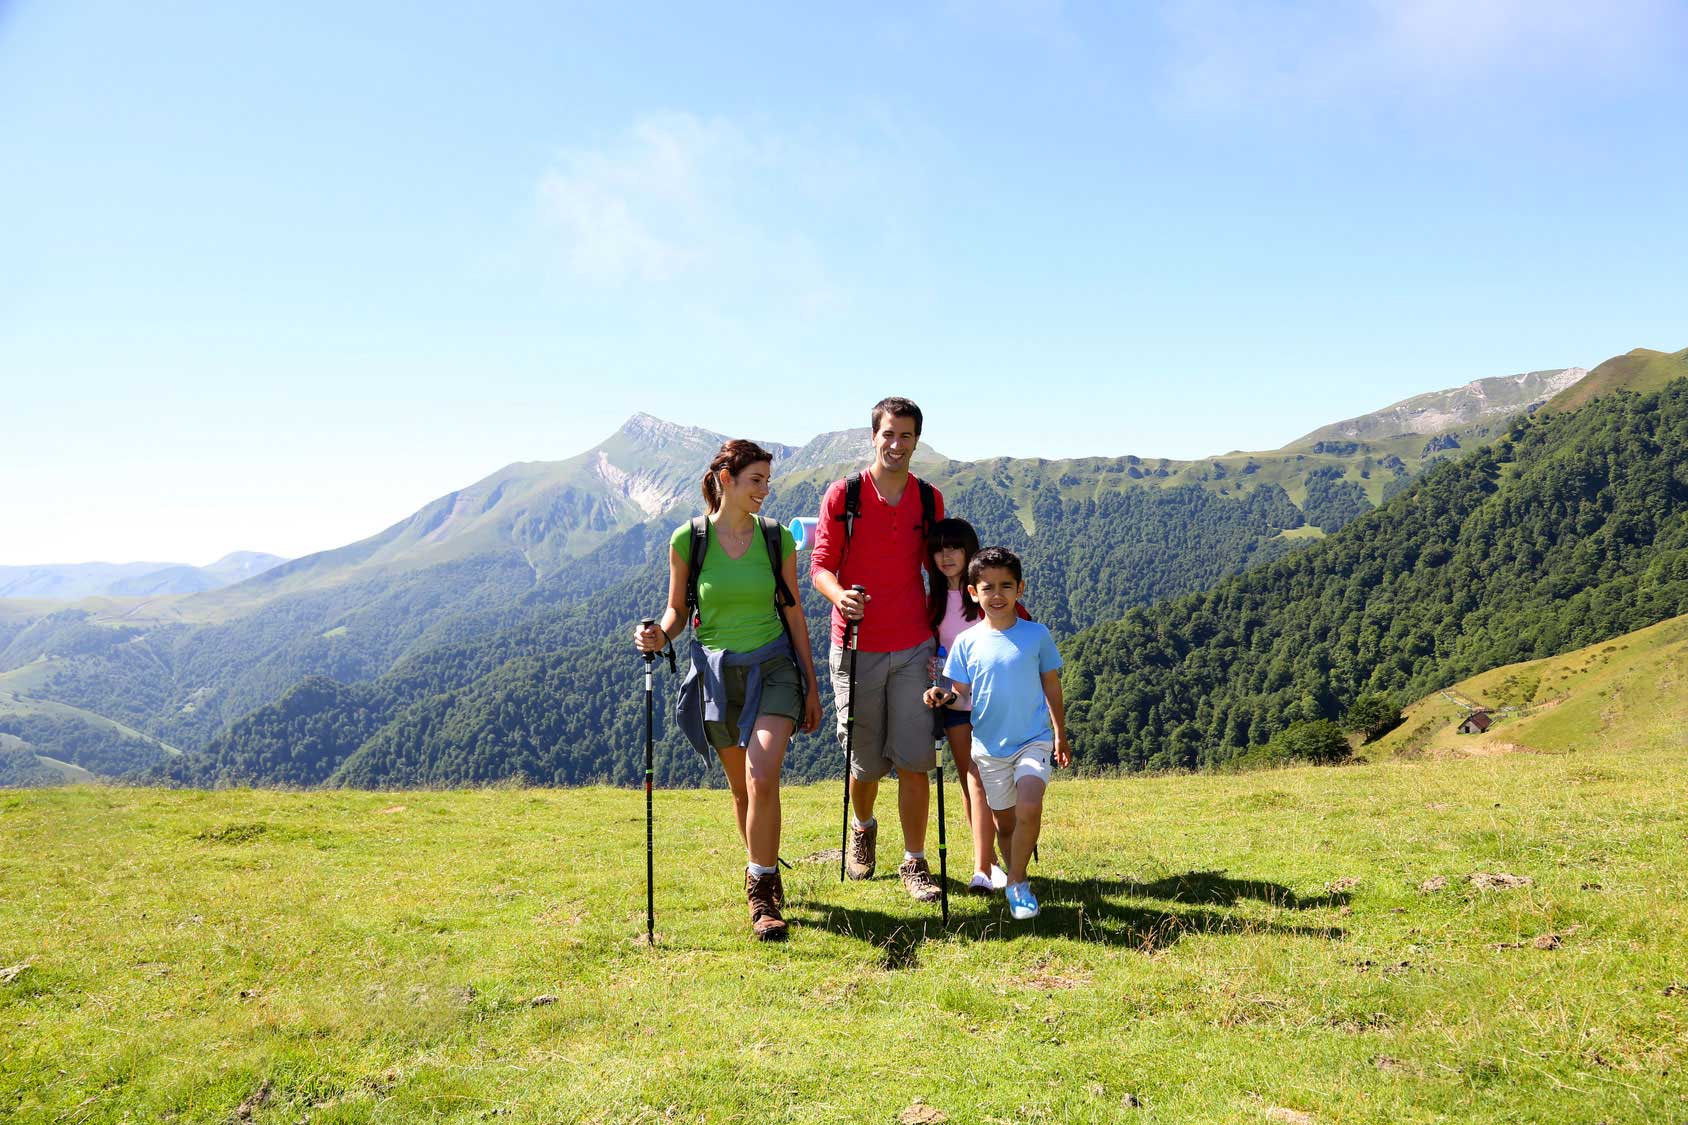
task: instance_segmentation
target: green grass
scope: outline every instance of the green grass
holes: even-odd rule
[[[1680,740],[1668,748],[1368,764],[1250,774],[1059,782],[1051,794],[1042,864],[1033,871],[1046,911],[1034,924],[1008,921],[998,901],[955,898],[950,929],[885,878],[839,886],[834,859],[799,860],[837,844],[835,786],[786,791],[790,944],[760,948],[746,938],[741,859],[723,792],[658,794],[658,948],[643,947],[642,797],[608,789],[382,793],[140,790],[92,787],[0,794],[0,968],[29,965],[0,988],[0,1117],[22,1121],[229,1120],[245,1102],[257,1121],[561,1120],[894,1121],[919,1098],[954,1121],[1259,1121],[1279,1107],[1331,1122],[1672,1120],[1688,1116],[1687,774]],[[1465,877],[1499,871],[1533,880],[1517,890],[1479,891]]]

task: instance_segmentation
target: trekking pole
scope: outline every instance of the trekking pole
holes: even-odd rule
[[[933,730],[937,795],[938,837],[938,848],[940,867],[939,880],[942,920],[946,929],[949,921],[947,871],[947,848],[943,756],[946,731],[944,725],[944,711],[942,707],[933,708]],[[944,652],[941,647],[934,657],[931,666],[931,685],[935,690],[940,684],[940,673]]]
[[[844,771],[839,879],[842,883],[846,877],[846,855],[848,847],[850,812],[850,785],[853,753],[854,713],[856,697],[856,683],[857,621],[850,621],[846,626],[845,643],[848,654],[847,680],[849,692],[845,720],[845,767]],[[852,591],[865,594],[865,586],[852,585]]]
[[[654,671],[657,653],[645,651],[642,655],[644,663],[644,685],[646,708],[646,725],[644,787],[646,800],[647,944],[654,947],[654,830],[653,815]],[[641,621],[642,628],[655,628],[656,619],[646,618]]]

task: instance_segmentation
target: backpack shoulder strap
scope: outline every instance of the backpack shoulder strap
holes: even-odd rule
[[[690,540],[687,591],[687,605],[691,618],[691,623],[694,629],[701,623],[699,604],[699,579],[708,543],[708,524],[706,516],[696,516],[690,522]]]
[[[797,599],[786,585],[783,575],[782,527],[775,519],[757,514],[755,518],[760,527],[773,574],[775,587],[775,603],[776,609],[797,604]]]
[[[922,527],[923,534],[929,534],[936,523],[936,499],[934,487],[923,479],[917,478],[921,501],[923,522]]]
[[[843,523],[843,541],[839,561],[839,572],[841,573],[848,556],[855,521],[861,514],[862,473],[858,471],[845,478],[845,491],[843,511],[839,518]]]

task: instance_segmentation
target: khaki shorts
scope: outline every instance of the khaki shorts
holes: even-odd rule
[[[761,664],[762,690],[758,716],[781,716],[801,724],[803,711],[803,694],[798,669],[790,657],[778,654]],[[704,722],[705,734],[712,746],[718,749],[739,746],[739,729],[749,671],[745,666],[724,666],[722,670],[723,683],[727,696],[723,722]]]
[[[929,683],[929,664],[935,653],[935,642],[928,640],[919,646],[894,652],[856,652],[856,704],[853,711],[854,739],[847,718],[852,714],[848,651],[834,644],[829,659],[840,743],[851,749],[851,777],[864,781],[878,781],[894,769],[922,773],[931,771],[936,765],[932,710],[921,699]]]
[[[1051,756],[1054,743],[1047,741],[1034,741],[1023,746],[1013,755],[1006,757],[995,757],[974,753],[972,760],[977,769],[985,790],[988,805],[992,810],[1003,811],[1016,806],[1018,795],[1018,783],[1023,778],[1036,778],[1047,786],[1052,779]]]

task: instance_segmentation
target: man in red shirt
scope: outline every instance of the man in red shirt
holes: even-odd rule
[[[877,823],[873,813],[880,780],[895,768],[899,787],[898,806],[905,848],[899,874],[908,893],[921,902],[940,896],[924,852],[930,794],[928,773],[935,765],[931,712],[922,701],[936,644],[927,620],[924,581],[926,513],[920,490],[931,490],[932,520],[943,518],[942,495],[908,471],[922,428],[922,411],[909,399],[894,397],[880,401],[872,411],[873,466],[861,475],[860,508],[846,542],[846,480],[832,482],[823,497],[811,565],[813,587],[833,604],[830,665],[840,741],[850,747],[852,825],[845,867],[851,879],[868,879],[876,867]],[[852,740],[844,718],[852,712],[845,638],[848,623],[858,624]]]

